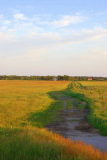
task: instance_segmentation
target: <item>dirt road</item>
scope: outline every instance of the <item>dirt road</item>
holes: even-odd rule
[[[98,130],[96,129],[87,122],[87,116],[89,113],[89,109],[87,109],[87,105],[86,102],[83,102],[84,106],[85,104],[85,109],[78,109],[78,104],[76,100],[75,102],[75,99],[70,98],[63,95],[59,95],[60,98],[59,99],[63,101],[64,101],[64,109],[59,112],[59,119],[61,119],[61,121],[50,124],[46,126],[46,128],[63,136],[66,138],[68,138],[68,137],[75,141],[76,140],[81,140],[86,143],[89,144],[91,144],[96,148],[100,149],[102,151],[106,151],[107,149],[107,137],[101,136]],[[73,102],[74,108],[68,110],[67,107],[67,100],[69,100]],[[63,122],[62,120],[63,118]]]

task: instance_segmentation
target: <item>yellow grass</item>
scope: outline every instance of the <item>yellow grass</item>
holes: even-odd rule
[[[55,91],[62,90],[66,88],[69,82],[56,82],[52,81],[48,82],[44,81],[40,82],[42,81],[17,81],[11,80],[13,81],[5,80],[1,80],[0,83],[0,126],[5,127],[21,126],[19,125],[25,123],[27,124],[25,125],[29,124],[28,119],[27,121],[28,115],[29,113],[34,112],[40,112],[46,110],[54,100],[48,96],[50,95],[46,94],[50,91]]]
[[[10,135],[8,134],[7,136],[3,137],[1,141],[0,142],[1,151],[0,152],[2,151],[2,156],[1,160],[14,159],[22,160],[21,159],[27,160],[31,159],[33,160],[37,159],[38,160],[63,160],[107,160],[107,152],[103,153],[101,153],[98,149],[94,149],[92,145],[87,145],[84,143],[80,141],[73,142],[72,140],[63,138],[63,137],[57,134],[50,132],[49,132],[45,129],[40,129],[35,127],[27,126],[22,129],[22,131],[19,131]]]

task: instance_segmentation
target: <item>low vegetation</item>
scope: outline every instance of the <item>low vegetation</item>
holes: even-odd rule
[[[88,117],[89,122],[94,126],[100,130],[101,134],[107,136],[107,81],[103,82],[94,82],[90,81],[92,82],[83,82],[79,83],[75,82],[69,84],[68,89],[68,90],[65,94],[71,97],[77,98],[81,101],[83,101],[87,102],[87,107],[90,108],[90,113]],[[80,109],[84,108],[84,107],[80,102],[80,105],[78,106]]]
[[[5,131],[0,140],[0,160],[31,160],[29,159],[36,160],[106,160],[107,158],[107,153],[102,153],[98,150],[95,150],[92,145],[87,145],[84,143],[80,141],[74,142],[72,140],[68,139],[66,139],[57,134],[50,132],[49,132],[45,129],[41,129],[34,127],[29,126],[23,128],[10,130],[10,129],[5,130]]]
[[[91,124],[97,128],[100,129],[101,134],[107,136],[107,81],[105,82],[92,82],[88,83],[82,82],[82,84],[84,87],[84,89],[80,92],[83,94],[87,97],[91,99],[90,114],[88,118]]]
[[[42,127],[49,123],[50,123],[56,119],[57,115],[57,111],[61,109],[62,106],[63,108],[62,102],[59,102],[57,97],[58,96],[53,94],[53,93],[49,95],[48,92],[52,92],[57,90],[57,91],[65,89],[69,83],[69,82],[64,81],[60,82],[53,82],[55,81],[50,82],[42,81],[43,82],[37,81],[0,81],[0,118],[1,116],[0,122],[0,126],[7,127],[16,127],[29,125],[33,125],[37,126]]]
[[[65,101],[59,101],[60,93],[68,96],[73,97],[79,102],[81,110],[82,108],[82,102],[85,101],[87,105],[91,110],[89,117],[89,121],[98,127],[97,125],[100,120],[100,129],[102,134],[107,135],[107,131],[106,130],[107,126],[107,121],[106,116],[107,118],[106,106],[107,98],[106,100],[107,86],[107,82],[81,82],[81,84],[77,83],[75,84],[68,81],[55,81],[57,82],[51,81],[18,81],[12,81],[4,80],[6,81],[0,80],[0,118],[1,116],[0,123],[0,160],[30,160],[28,159],[37,160],[98,160],[107,160],[107,152],[102,153],[98,150],[94,149],[92,145],[86,145],[85,143],[78,141],[74,142],[70,139],[66,139],[57,134],[48,131],[44,128],[48,124],[58,120],[58,111],[62,109]],[[72,101],[67,100],[68,106],[67,110],[73,107]]]

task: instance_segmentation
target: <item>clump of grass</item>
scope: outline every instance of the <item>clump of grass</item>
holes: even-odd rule
[[[75,108],[74,107],[74,106],[71,100],[66,100],[67,102],[67,109],[66,107],[67,110]]]
[[[78,104],[78,109],[85,109],[86,107],[82,104]]]
[[[81,83],[73,81],[73,82],[68,85],[68,89],[77,89],[75,88],[79,89],[82,89],[83,87]]]

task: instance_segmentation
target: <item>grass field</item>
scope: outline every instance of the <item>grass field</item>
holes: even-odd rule
[[[1,116],[0,122],[0,126],[7,127],[12,127],[28,125],[32,124],[37,126],[42,127],[48,123],[53,121],[56,118],[57,110],[60,110],[63,105],[59,102],[56,100],[55,100],[49,96],[48,92],[54,91],[58,90],[56,91],[62,90],[66,88],[69,82],[51,82],[41,81],[43,82],[37,81],[0,81],[0,118]],[[41,119],[43,119],[43,123],[45,124],[40,124]],[[56,106],[52,106],[53,103],[56,103]]]
[[[85,86],[86,86],[85,90],[84,89],[83,94],[87,97],[91,98],[92,102],[93,102],[91,106],[91,112],[89,116],[89,120],[92,124],[93,125],[97,128],[100,129],[100,130],[102,134],[107,136],[107,81],[105,82],[97,82],[85,83],[81,83]],[[85,92],[86,89],[87,92]]]
[[[101,153],[100,151],[96,150],[91,146],[89,146],[81,142],[74,142],[69,139],[66,139],[56,134],[49,132],[45,129],[42,128],[50,123],[58,120],[58,111],[63,108],[63,101],[58,101],[58,93],[62,93],[68,96],[74,97],[78,99],[78,101],[87,101],[88,106],[91,110],[89,117],[89,121],[97,127],[99,127],[102,133],[106,135],[107,133],[106,129],[107,121],[106,116],[107,118],[107,105],[106,107],[107,100],[106,96],[107,92],[107,82],[81,82],[82,86],[78,83],[74,83],[70,84],[70,82],[64,81],[16,81],[12,80],[8,81],[7,80],[3,81],[1,79],[0,84],[0,160],[30,160],[28,159],[37,160],[107,160],[107,153]],[[70,105],[72,107],[70,103],[68,109],[70,109]],[[100,121],[100,127],[98,125]]]

